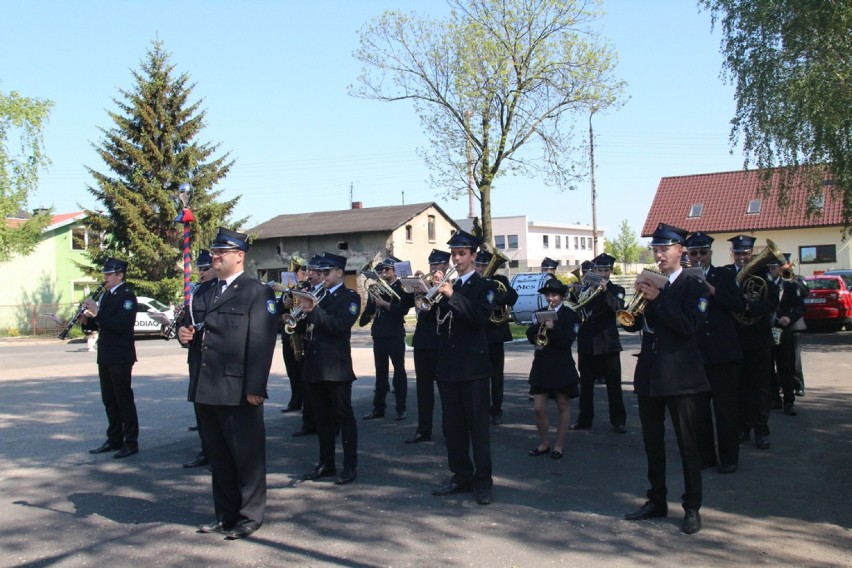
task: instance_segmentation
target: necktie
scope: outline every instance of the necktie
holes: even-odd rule
[[[218,285],[214,294],[214,303],[216,303],[221,296],[222,294],[225,290],[227,286],[227,282],[223,280],[224,281],[221,281],[219,285]]]

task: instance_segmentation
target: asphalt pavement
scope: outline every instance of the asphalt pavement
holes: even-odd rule
[[[407,421],[359,419],[370,410],[374,381],[371,342],[364,330],[355,330],[352,349],[358,378],[352,393],[359,427],[359,478],[349,486],[299,481],[318,456],[316,437],[292,438],[301,421],[297,415],[280,413],[290,394],[279,349],[273,365],[266,411],[269,496],[265,524],[251,539],[229,542],[216,535],[196,533],[195,526],[213,519],[209,470],[181,468],[198,451],[198,435],[187,430],[194,417],[186,396],[186,353],[173,341],[140,339],[133,381],[140,421],[140,454],[121,460],[86,452],[104,441],[105,417],[100,399],[94,353],[85,351],[85,344],[33,339],[0,342],[0,566],[397,566],[674,566],[852,566],[852,332],[805,335],[804,348],[807,395],[797,402],[798,417],[773,412],[770,421],[772,448],[766,452],[744,444],[738,471],[730,476],[704,471],[703,530],[692,537],[680,533],[682,478],[673,432],[667,435],[669,518],[629,523],[622,516],[645,501],[645,461],[631,380],[638,341],[625,333],[622,358],[628,433],[617,435],[607,423],[605,387],[596,387],[594,429],[569,433],[563,460],[526,456],[537,441],[526,379],[532,356],[531,345],[507,344],[504,424],[491,430],[495,480],[493,505],[478,506],[469,493],[440,499],[429,492],[448,477],[445,448],[440,433],[440,403],[436,409],[433,442],[404,445],[417,426],[412,352],[406,357],[409,380]]]

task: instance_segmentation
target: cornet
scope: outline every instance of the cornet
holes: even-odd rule
[[[438,291],[442,284],[450,280],[456,274],[456,269],[455,266],[449,268],[440,281],[436,283],[423,295],[415,297],[415,305],[419,311],[428,311],[432,309],[432,307],[440,301],[440,293]]]
[[[648,301],[642,292],[637,290],[629,304],[625,308],[616,312],[616,318],[619,324],[625,327],[630,327],[634,325],[637,317],[642,314],[647,306]],[[646,269],[636,278],[636,283],[645,282],[652,284],[662,289],[668,281],[668,277],[656,271]]]
[[[315,305],[319,303],[324,297],[326,292],[326,288],[320,288],[317,292],[297,291],[291,291],[294,301],[299,300],[298,305],[295,306],[290,313],[283,316],[284,330],[288,335],[292,335],[299,321],[303,319],[307,316],[307,312],[304,311],[306,304],[311,302]]]

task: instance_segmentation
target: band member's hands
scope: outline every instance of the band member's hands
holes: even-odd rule
[[[391,305],[389,301],[388,301],[383,298],[375,298],[374,301],[377,306],[385,310],[389,310]]]
[[[543,322],[546,329],[551,330],[554,328],[554,324],[553,320],[545,320],[547,321]]]
[[[314,310],[318,303],[311,301],[303,299],[299,302],[302,310],[305,314],[310,314]]]
[[[650,301],[654,301],[658,297],[660,293],[660,289],[653,284],[649,282],[637,280],[636,285],[636,289],[642,293],[646,300]]]
[[[778,324],[782,327],[787,327],[790,323],[790,318],[786,316],[782,316],[782,317],[778,319]]]
[[[177,336],[180,343],[185,345],[192,341],[195,333],[195,329],[190,325],[179,328]]]
[[[448,298],[452,297],[453,291],[453,283],[449,281],[445,281],[438,287],[438,292]],[[434,281],[441,281],[444,277],[444,273],[440,271],[437,271],[434,276]]]
[[[257,406],[263,403],[264,399],[262,396],[257,395],[247,394],[246,397],[248,403],[254,406]]]
[[[96,317],[99,310],[98,304],[93,299],[89,298],[84,301],[85,313],[91,314],[91,317]]]
[[[286,295],[282,302],[283,307],[287,309],[292,309],[293,305],[292,295]]]

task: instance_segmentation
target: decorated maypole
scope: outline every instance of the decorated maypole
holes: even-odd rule
[[[184,305],[189,306],[190,298],[192,287],[190,283],[192,270],[191,259],[191,223],[196,220],[189,206],[192,191],[189,183],[182,183],[179,187],[179,192],[178,196],[183,209],[178,216],[175,222],[183,224],[183,250],[184,272]]]

